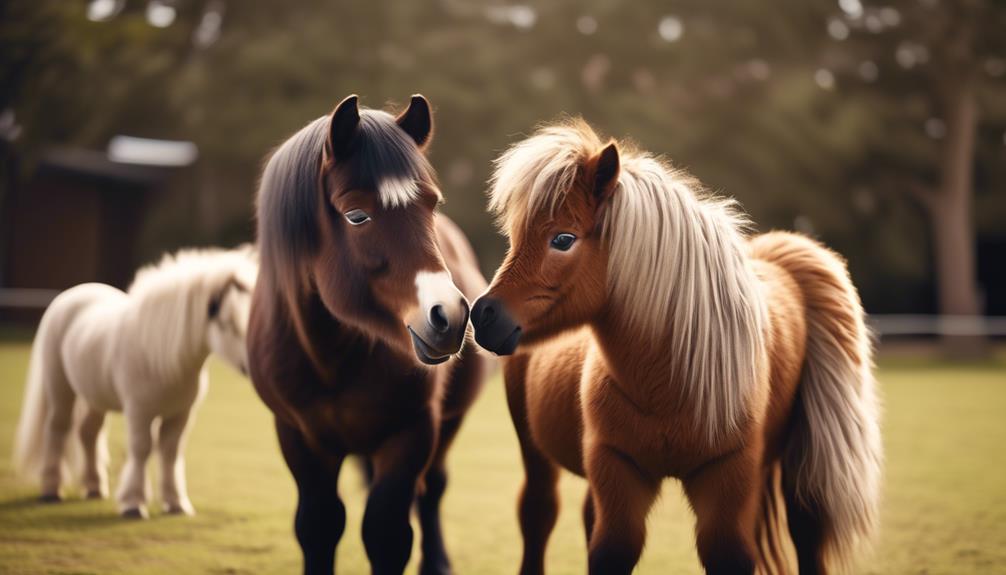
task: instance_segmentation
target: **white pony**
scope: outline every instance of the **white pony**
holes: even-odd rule
[[[246,332],[252,291],[257,274],[257,258],[250,246],[232,250],[187,250],[164,256],[160,263],[141,269],[127,293],[99,282],[79,285],[60,294],[47,309],[41,321],[32,350],[24,402],[15,445],[15,465],[24,476],[41,477],[42,501],[58,501],[64,468],[74,468],[74,447],[83,447],[83,486],[89,499],[108,495],[107,444],[103,428],[106,411],[122,411],[127,424],[128,453],[117,494],[119,512],[126,517],[147,517],[148,488],[144,470],[154,443],[154,423],[159,421],[158,444],[162,462],[162,502],[167,513],[195,513],[186,490],[182,449],[193,409],[207,390],[208,377],[203,364],[212,351],[243,372],[247,372]],[[67,435],[76,422],[80,443],[67,449]]]

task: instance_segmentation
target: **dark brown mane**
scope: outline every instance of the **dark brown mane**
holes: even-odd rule
[[[301,257],[316,252],[319,239],[317,212],[319,207],[318,190],[322,152],[330,120],[325,116],[310,123],[276,149],[266,164],[260,183],[257,199],[258,243],[263,267],[275,271],[263,275],[267,282],[275,279],[285,285],[270,285],[271,289],[285,292],[296,290],[295,281],[302,274]]]

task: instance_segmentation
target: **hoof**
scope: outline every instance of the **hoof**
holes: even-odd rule
[[[104,499],[106,496],[102,491],[98,490],[88,490],[86,493],[85,498],[89,500],[97,500]]]
[[[44,494],[39,497],[39,502],[48,504],[61,502],[61,497],[57,494]]]
[[[139,520],[148,518],[148,513],[144,507],[137,507],[123,510],[120,514],[123,518],[130,519],[135,519]]]
[[[195,512],[194,508],[190,505],[185,505],[171,504],[166,506],[165,512],[170,515],[175,515],[194,516]]]
[[[441,561],[422,561],[419,571],[419,575],[451,575],[452,571],[450,563],[445,559]]]

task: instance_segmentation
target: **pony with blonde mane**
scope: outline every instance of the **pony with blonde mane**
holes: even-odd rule
[[[860,301],[841,257],[818,243],[798,234],[779,232],[748,236],[748,222],[733,202],[708,194],[694,178],[623,142],[605,142],[582,120],[546,126],[508,150],[495,162],[489,205],[512,244],[488,291],[473,305],[472,320],[478,344],[509,359],[504,369],[509,402],[527,473],[518,508],[525,546],[521,573],[543,572],[544,551],[558,511],[556,487],[559,467],[587,477],[590,491],[583,507],[591,574],[631,573],[645,545],[645,520],[665,477],[679,478],[696,517],[697,551],[708,573],[789,572],[792,557],[781,535],[788,526],[800,573],[824,573],[849,566],[876,531],[883,456],[872,364],[872,345]]]
[[[106,411],[123,412],[127,423],[128,453],[117,495],[119,511],[124,517],[147,517],[148,492],[144,469],[154,444],[154,422],[162,466],[162,499],[167,513],[195,513],[187,493],[183,449],[193,410],[206,391],[209,379],[204,364],[211,351],[239,370],[247,374],[246,336],[251,298],[257,275],[257,259],[250,247],[233,250],[184,250],[140,270],[127,293],[106,284],[88,283],[68,289],[55,298],[43,316],[33,344],[23,407],[15,445],[15,465],[24,476],[41,477],[42,501],[58,502],[66,469],[83,467],[82,484],[88,498],[103,498],[108,494],[107,447],[104,425]],[[72,428],[76,429],[80,444],[66,441]]]

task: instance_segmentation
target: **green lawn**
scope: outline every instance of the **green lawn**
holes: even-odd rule
[[[13,477],[9,455],[20,404],[28,351],[27,344],[0,344],[0,573],[290,573],[299,570],[299,553],[291,531],[295,487],[282,462],[268,414],[245,379],[214,362],[210,392],[197,417],[188,452],[190,494],[199,514],[193,518],[160,516],[144,522],[119,520],[112,501],[89,502],[72,499],[59,505],[35,504],[35,487]],[[911,361],[882,362],[880,378],[886,405],[884,428],[888,459],[882,534],[875,555],[862,567],[865,573],[922,574],[1006,573],[1006,363],[956,367]],[[499,379],[494,378],[470,415],[450,458],[451,482],[445,501],[446,534],[457,573],[465,574],[515,573],[521,550],[513,505],[523,474]],[[699,573],[693,549],[690,514],[676,483],[667,482],[662,498],[651,517],[649,539],[638,573]],[[564,508],[548,551],[550,573],[583,573],[585,557],[578,511],[585,483],[568,476],[562,482]],[[337,559],[343,573],[368,572],[358,532],[365,492],[355,466],[350,465],[341,485],[350,520]],[[110,418],[113,475],[119,470],[123,453],[123,421]]]

